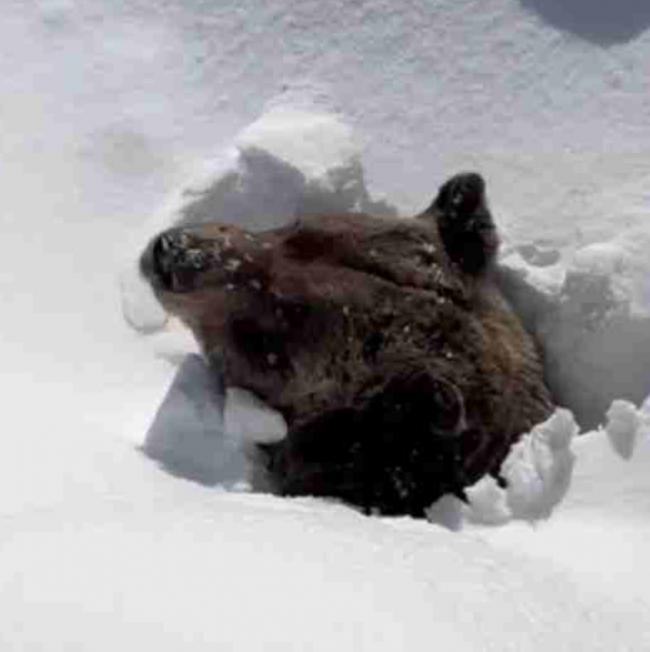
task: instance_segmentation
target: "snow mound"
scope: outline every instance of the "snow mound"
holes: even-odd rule
[[[488,524],[500,524],[512,519],[519,519],[533,521],[549,517],[554,508],[559,504],[569,489],[576,455],[571,451],[571,443],[578,431],[573,415],[566,409],[558,409],[548,420],[534,427],[532,431],[524,435],[512,448],[502,465],[500,473],[506,482],[506,489],[499,487],[494,479],[486,476],[467,490],[469,508],[466,512],[468,520]]]
[[[559,408],[547,421],[538,425],[513,446],[501,469],[501,473],[507,483],[507,503],[514,518],[533,520],[548,517],[553,509],[562,499],[569,488],[575,457],[570,448],[572,440],[579,430],[570,411]]]
[[[615,401],[608,411],[608,419],[605,427],[582,435],[576,440],[574,445],[577,461],[571,490],[563,504],[563,510],[573,511],[577,509],[600,510],[610,518],[636,516],[640,518],[639,525],[647,526],[650,509],[650,396],[638,409],[628,401]]]
[[[234,387],[223,388],[221,376],[214,366],[208,366],[201,356],[193,353],[183,357],[172,383],[147,433],[142,449],[147,456],[155,460],[172,475],[210,486],[239,491],[270,489],[264,473],[258,468],[255,444],[278,442],[286,436],[287,426],[281,414],[271,408],[249,391]]]
[[[557,402],[573,411],[580,425],[586,429],[593,428],[605,421],[605,413],[613,399],[624,398],[639,404],[650,392],[650,258],[646,255],[650,245],[650,232],[637,228],[622,233],[611,240],[589,244],[546,267],[525,259],[518,250],[509,250],[503,257],[502,287],[529,329],[540,341],[544,350],[547,379]]]
[[[626,230],[612,240],[590,244],[576,251],[572,263],[575,272],[588,274],[605,276],[609,279],[611,290],[617,304],[628,311],[633,316],[639,318],[650,318],[650,261],[648,257],[650,246],[650,233],[647,229],[635,228]],[[647,220],[650,215],[650,200],[642,216]]]
[[[143,447],[145,454],[156,460],[168,471],[174,475],[205,484],[237,487],[245,481],[245,459],[238,440],[228,437],[223,425],[224,393],[220,378],[198,355],[192,354],[184,359],[149,429]]]
[[[650,427],[650,411],[648,401],[639,411],[631,402],[619,399],[613,402],[607,413],[607,422],[605,429],[613,450],[620,455],[623,459],[628,460],[632,458],[637,442],[642,436],[645,428]]]
[[[501,488],[492,477],[486,476],[466,491],[470,503],[462,507],[463,525],[472,526],[484,533],[495,530],[514,533],[515,521],[535,522],[546,518],[553,508],[553,519],[546,521],[547,533],[567,526],[566,518],[574,518],[587,527],[595,527],[591,519],[603,517],[607,520],[627,518],[642,519],[644,528],[650,508],[650,396],[639,409],[628,401],[614,400],[607,413],[608,422],[605,428],[583,433],[576,437],[577,429],[567,410],[557,410],[550,420],[538,426],[515,445],[502,467],[501,472],[508,482],[507,488]],[[572,564],[580,561],[585,552],[585,547],[579,544],[574,549],[564,549],[560,557],[569,556]],[[485,526],[510,524],[507,528],[485,528]],[[616,536],[626,537],[623,531]]]
[[[512,514],[507,502],[507,493],[492,476],[486,475],[471,487],[466,489],[469,506],[464,509],[464,517],[470,522],[488,525],[502,525],[512,520]]]
[[[440,525],[452,531],[460,531],[463,526],[463,504],[461,500],[455,496],[450,494],[445,494],[429,507],[425,512],[426,519],[431,523]]]
[[[329,185],[332,192],[341,192],[336,179],[337,174],[355,167],[359,165],[359,154],[351,128],[334,115],[328,113],[314,112],[287,106],[273,108],[248,127],[244,129],[236,139],[237,146],[245,158],[256,152],[265,151],[271,153],[275,158],[300,171],[306,179]],[[356,177],[356,171],[347,175],[350,179]],[[288,137],[288,128],[292,129],[291,137]]]
[[[155,297],[149,286],[139,275],[137,264],[131,260],[120,274],[119,279],[122,313],[125,320],[130,327],[143,334],[152,334],[161,330],[168,324],[168,315]]]
[[[175,224],[196,224],[216,219],[239,224],[250,229],[263,229],[284,224],[293,217],[302,214],[358,211],[389,215],[395,214],[395,210],[385,202],[372,200],[367,191],[359,153],[350,128],[335,115],[281,107],[275,107],[241,132],[234,140],[234,145],[222,153],[215,161],[208,163],[200,178],[182,190],[176,198],[170,216]]]

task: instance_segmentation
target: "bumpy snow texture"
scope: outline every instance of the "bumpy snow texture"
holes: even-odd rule
[[[650,113],[650,16],[647,1],[528,0],[288,1],[4,0],[0,24],[1,230],[3,442],[0,469],[0,648],[9,652],[29,650],[334,650],[649,650],[650,449],[648,364],[650,161],[647,117]],[[342,505],[235,492],[244,463],[231,444],[241,436],[282,435],[282,424],[247,396],[225,412],[234,440],[215,427],[214,378],[200,367],[191,338],[169,321],[129,268],[147,237],[169,222],[160,200],[174,188],[199,190],[180,204],[203,209],[201,188],[182,179],[225,179],[213,205],[217,219],[255,220],[260,228],[306,207],[420,211],[442,180],[460,169],[479,169],[487,179],[494,213],[506,238],[504,253],[513,295],[545,344],[553,381],[582,428],[605,427],[579,436],[564,412],[523,438],[512,467],[514,495],[497,486],[475,487],[469,508],[448,498],[430,509],[430,517],[447,527],[405,519],[370,519]],[[273,134],[281,113],[291,110],[301,138]],[[120,268],[127,315],[147,336],[124,326],[115,278]],[[142,447],[155,451],[156,463],[139,452]],[[268,118],[244,137],[262,113]],[[195,172],[206,159],[208,174]]]

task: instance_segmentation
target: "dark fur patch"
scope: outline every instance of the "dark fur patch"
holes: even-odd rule
[[[283,228],[252,234],[232,226],[208,224],[160,235],[143,255],[142,268],[164,305],[188,324],[206,351],[222,350],[226,383],[251,390],[284,415],[290,430],[281,444],[264,447],[269,472],[279,493],[335,496],[374,512],[422,515],[429,504],[446,492],[463,497],[463,490],[486,473],[495,474],[514,440],[549,415],[552,409],[535,343],[529,338],[491,279],[499,241],[479,174],[463,173],[444,183],[430,208],[415,219],[380,219],[358,214],[312,216],[300,219]]]

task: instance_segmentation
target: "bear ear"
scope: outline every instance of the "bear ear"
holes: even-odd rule
[[[485,182],[482,176],[475,172],[463,172],[452,177],[441,186],[437,196],[425,214],[435,220],[448,258],[462,271],[470,275],[478,275],[486,271],[496,257],[499,243],[498,237],[487,202],[485,190]]]
[[[442,185],[429,210],[445,214],[451,218],[458,218],[469,217],[477,211],[485,201],[485,182],[482,176],[475,172],[463,172],[452,177]]]

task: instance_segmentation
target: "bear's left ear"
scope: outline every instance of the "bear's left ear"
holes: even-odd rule
[[[435,219],[447,255],[464,273],[478,275],[485,271],[496,257],[499,242],[492,216],[488,207],[484,179],[480,174],[473,172],[466,172],[455,175],[442,185],[436,197],[424,215]]]

